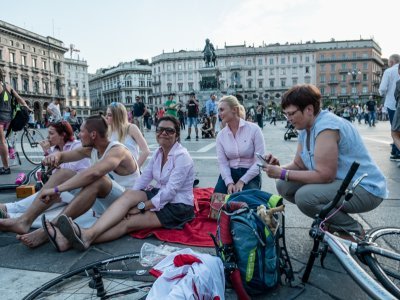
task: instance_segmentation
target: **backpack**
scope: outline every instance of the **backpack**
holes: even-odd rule
[[[261,294],[274,289],[281,283],[281,276],[285,275],[287,281],[291,281],[294,279],[292,267],[288,256],[284,239],[284,215],[279,216],[275,214],[272,215],[274,225],[269,225],[265,223],[257,213],[257,207],[263,205],[270,210],[282,205],[282,199],[279,195],[274,195],[258,190],[248,190],[230,195],[226,204],[222,207],[218,221],[217,238],[213,241],[216,243],[217,255],[220,256],[227,268],[228,273],[231,273],[234,264],[236,269],[239,270],[242,286],[249,295]],[[231,235],[231,246],[226,240],[226,230],[224,227],[229,217],[229,231]],[[226,278],[233,277],[229,274],[227,274]],[[239,284],[235,281],[234,286]]]
[[[29,111],[27,107],[25,106],[21,106],[16,100],[14,96],[12,96],[12,91],[11,94],[11,99],[12,115],[13,117],[8,128],[6,136],[7,138],[11,131],[12,131],[16,132],[21,130],[28,124],[29,120]]]

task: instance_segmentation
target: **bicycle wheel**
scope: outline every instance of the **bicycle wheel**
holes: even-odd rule
[[[380,283],[391,293],[398,298],[400,298],[400,260],[392,258],[379,254],[364,255],[364,258],[367,264]],[[367,234],[368,238],[368,242],[376,243],[381,248],[392,251],[396,253],[400,253],[400,228],[385,227],[381,227],[372,230]]]
[[[36,130],[38,129],[27,128],[22,134],[21,139],[21,147],[24,155],[29,162],[35,165],[40,165],[43,158],[43,151],[40,145],[39,144],[40,141],[44,140],[44,138],[40,131]]]
[[[23,298],[27,300],[30,299],[94,299],[98,298],[103,299],[117,298],[138,299],[144,299],[147,295],[153,283],[143,283],[134,280],[134,277],[143,274],[142,270],[137,270],[139,254],[130,254],[118,256],[92,263],[85,266],[66,273],[46,283]],[[133,294],[137,293],[137,297],[133,298]]]

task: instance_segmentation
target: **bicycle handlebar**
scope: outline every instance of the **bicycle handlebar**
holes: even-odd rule
[[[343,195],[345,194],[346,190],[360,165],[358,162],[354,161],[351,166],[336,195],[333,201],[324,206],[318,215],[319,219],[325,219],[325,218],[330,211],[335,207]]]

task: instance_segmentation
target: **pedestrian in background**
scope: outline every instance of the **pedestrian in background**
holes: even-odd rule
[[[199,138],[198,133],[198,129],[197,127],[198,123],[199,103],[196,99],[195,94],[191,92],[190,97],[188,102],[186,105],[187,109],[188,125],[188,135],[186,139],[186,140],[190,140],[191,138],[191,129],[193,125],[195,132],[196,136],[196,140],[197,142]]]
[[[389,57],[388,63],[389,67],[385,71],[382,77],[381,83],[379,87],[379,92],[381,96],[385,98],[384,105],[387,109],[388,114],[390,123],[392,125],[394,114],[396,110],[396,101],[394,97],[394,92],[396,87],[396,83],[400,78],[398,71],[399,64],[400,60],[400,54],[394,54]],[[400,159],[400,152],[398,148],[393,142],[390,159],[395,160]]]
[[[206,114],[211,120],[212,125],[213,129],[213,136],[215,136],[215,129],[217,118],[218,110],[218,106],[216,102],[216,95],[213,93],[212,93],[206,103]]]
[[[256,117],[258,125],[262,130],[263,127],[263,119],[265,110],[264,109],[263,103],[262,101],[258,101],[258,104],[256,108]]]
[[[139,128],[142,133],[143,134],[144,134],[143,127],[143,118],[146,109],[144,104],[140,96],[136,96],[135,99],[136,102],[134,103],[133,108],[133,123]]]
[[[168,99],[165,103],[165,115],[169,115],[174,117],[177,118],[177,103],[174,99],[174,94],[170,94],[168,97]]]

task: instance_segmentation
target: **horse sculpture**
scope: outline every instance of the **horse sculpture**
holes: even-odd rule
[[[209,42],[211,41],[208,39],[206,39],[206,44],[203,51],[202,51],[204,54],[204,60],[207,68],[208,67],[215,66],[216,58],[215,50],[213,44]]]

